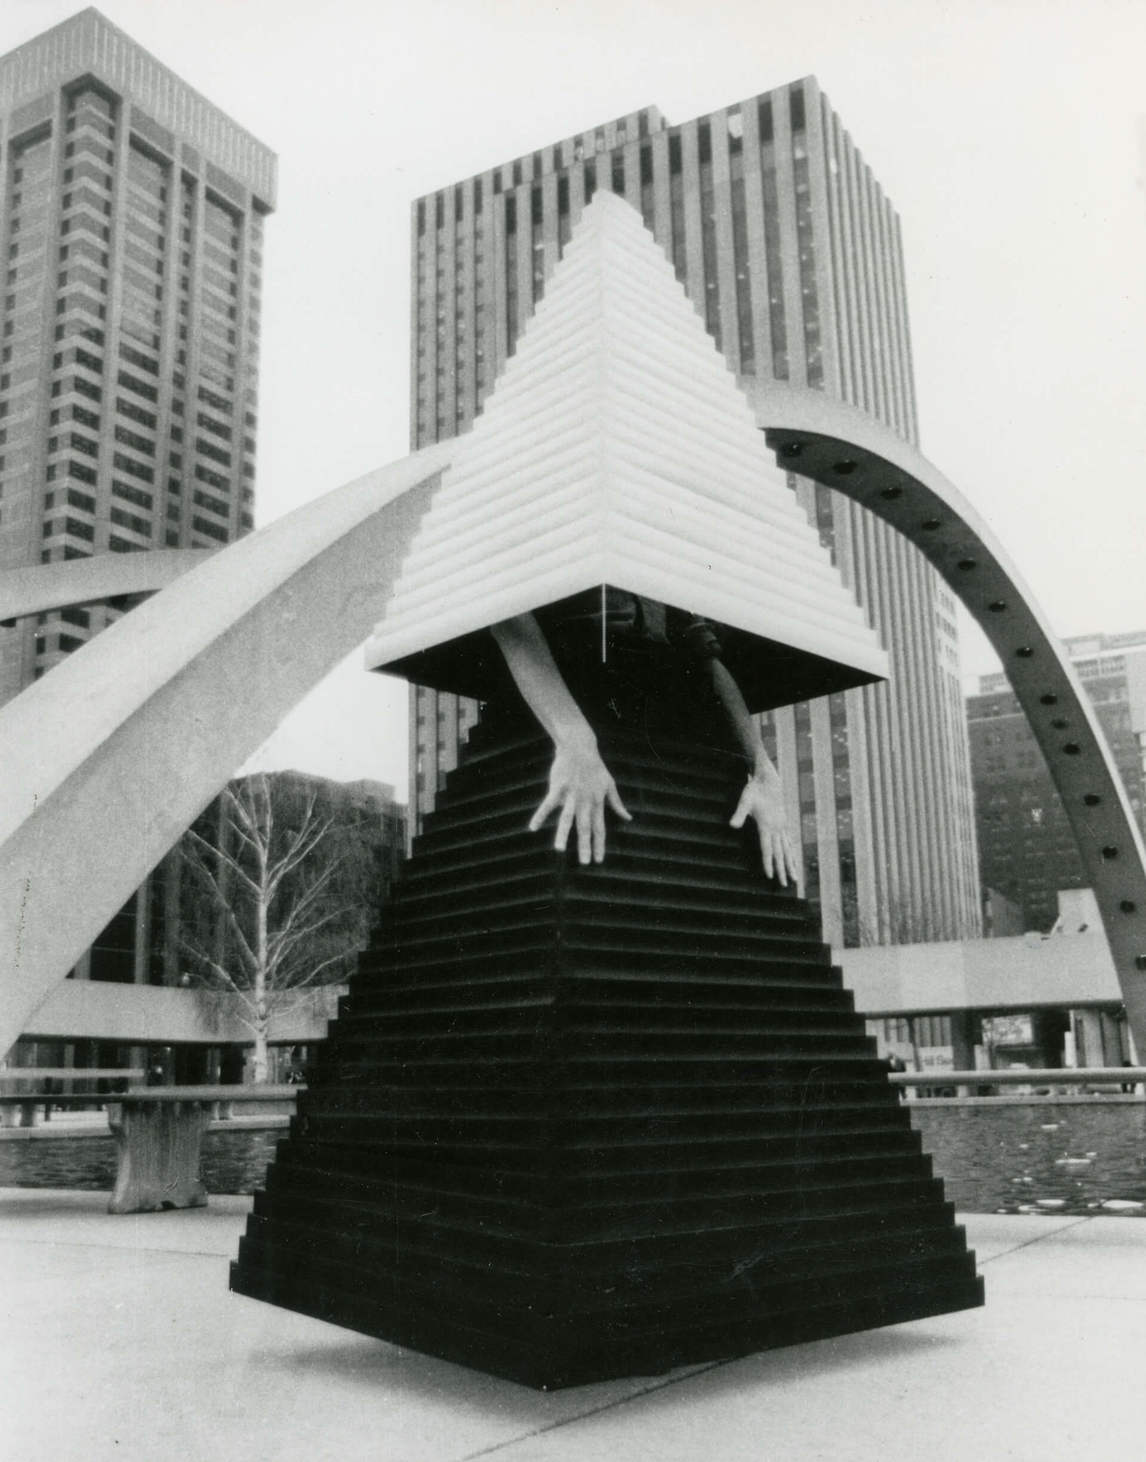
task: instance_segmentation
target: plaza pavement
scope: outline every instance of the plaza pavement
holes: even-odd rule
[[[110,1218],[103,1193],[0,1189],[0,1458],[75,1462],[457,1462],[484,1457],[500,1462],[806,1462],[1085,1462],[1142,1455],[1141,1372],[1146,1353],[1146,1221],[1135,1218],[963,1215],[988,1287],[986,1308],[651,1377],[541,1394],[228,1293],[226,1276],[251,1200],[214,1196],[206,1210]]]

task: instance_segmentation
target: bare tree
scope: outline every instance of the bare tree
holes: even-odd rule
[[[255,1081],[266,1081],[268,1035],[272,1018],[306,1002],[315,988],[346,976],[354,954],[365,944],[377,899],[371,849],[355,841],[352,829],[320,805],[317,787],[276,787],[265,773],[230,784],[183,840],[182,855],[189,878],[180,945],[198,985],[235,996],[241,1022],[252,1032]]]

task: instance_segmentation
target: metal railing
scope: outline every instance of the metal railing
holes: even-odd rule
[[[147,1075],[143,1068],[73,1069],[27,1068],[0,1073],[0,1126],[7,1125],[3,1113],[16,1109],[21,1127],[34,1126],[36,1109],[71,1106],[112,1108],[126,1105],[154,1107],[182,1103],[208,1104],[215,1108],[217,1118],[227,1118],[234,1105],[292,1102],[305,1087],[298,1084],[217,1084],[137,1086],[129,1084]],[[127,1082],[125,1089],[105,1092],[83,1091],[5,1090],[14,1083],[22,1085],[32,1081],[111,1080]],[[65,1126],[59,1135],[67,1135]]]
[[[908,1087],[927,1087],[1017,1085],[1021,1084],[1073,1086],[1102,1085],[1130,1085],[1146,1082],[1146,1067],[1140,1066],[1085,1068],[1011,1068],[983,1070],[936,1070],[917,1072],[890,1072],[887,1080],[893,1084]]]
[[[56,1081],[64,1082],[113,1080],[136,1081],[143,1079],[147,1074],[143,1067],[109,1067],[105,1068],[61,1067],[14,1067],[0,1070],[0,1086],[33,1082]]]

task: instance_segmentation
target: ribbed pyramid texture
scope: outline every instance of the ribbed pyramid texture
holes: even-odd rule
[[[955,1217],[805,903],[761,881],[758,851],[727,823],[744,775],[738,758],[702,753],[695,744],[614,729],[600,743],[634,820],[611,831],[606,863],[582,868],[525,827],[545,788],[552,748],[536,728],[498,728],[496,707],[477,730],[430,818],[301,1093],[296,1117],[259,1192],[231,1280],[235,1291],[535,1386],[548,1388],[657,1371],[980,1305],[983,1289]]]
[[[375,668],[604,583],[881,677],[887,674],[886,656],[777,469],[730,371],[638,213],[614,194],[601,192],[587,208],[537,309],[472,432],[462,439],[408,555],[386,614],[367,647],[367,662]]]

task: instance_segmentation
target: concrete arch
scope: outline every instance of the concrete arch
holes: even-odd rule
[[[45,611],[123,595],[158,591],[218,551],[193,549],[155,549],[136,553],[106,553],[91,557],[8,570],[0,581],[0,623]]]
[[[8,965],[0,973],[0,1053],[16,1039],[31,1013],[239,764],[264,741],[282,717],[339,659],[363,641],[384,611],[391,585],[451,449],[449,442],[379,470],[208,558],[57,667],[0,712],[0,945]],[[770,384],[755,396],[757,420],[782,465],[843,492],[882,517],[922,550],[973,614],[999,652],[1066,805],[1103,916],[1135,1042],[1146,1051],[1146,865],[1143,844],[1089,702],[1048,625],[993,535],[952,485],[911,446],[859,411],[813,391]],[[70,713],[83,704],[82,723]]]
[[[881,517],[923,552],[975,619],[998,654],[1062,798],[1104,922],[1130,1025],[1139,1054],[1146,1051],[1146,859],[1143,842],[1106,742],[1082,685],[1039,607],[990,529],[952,484],[912,446],[859,410],[809,389],[767,383],[752,396],[758,422],[781,466],[835,489]]]
[[[435,446],[351,483],[213,555],[113,625],[0,710],[0,1056],[7,1051],[43,999],[242,762],[263,743],[286,713],[334,666],[363,642],[383,612],[390,587],[450,450]]]

